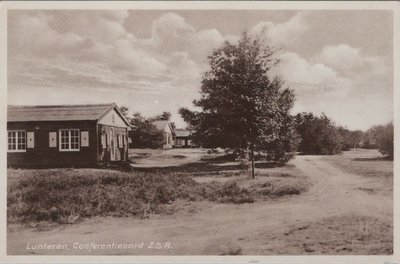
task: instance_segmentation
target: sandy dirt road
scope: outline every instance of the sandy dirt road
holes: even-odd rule
[[[387,254],[387,249],[380,248],[382,243],[391,248],[391,237],[371,237],[370,233],[374,233],[378,229],[386,234],[392,234],[393,203],[391,195],[371,194],[362,189],[369,183],[365,177],[345,172],[317,156],[298,156],[291,162],[307,176],[312,184],[308,192],[301,195],[288,197],[273,201],[257,202],[253,204],[231,205],[206,202],[196,202],[188,205],[189,210],[182,210],[170,216],[153,216],[149,219],[123,218],[93,218],[82,223],[39,232],[32,229],[9,228],[7,244],[8,254],[95,254],[144,255],[204,255],[237,254],[265,255],[278,254]],[[81,244],[96,243],[117,243],[138,244],[138,249],[115,249],[91,250],[79,249]],[[68,249],[58,250],[33,250],[34,245],[45,244],[66,244]],[[153,248],[155,242],[161,242],[162,249]]]

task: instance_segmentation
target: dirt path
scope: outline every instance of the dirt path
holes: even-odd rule
[[[151,159],[136,159],[131,166],[139,168],[152,168],[173,167],[191,163],[199,162],[202,157],[207,151],[203,149],[171,149],[169,150],[156,150],[151,153]]]
[[[334,217],[350,217],[348,221],[353,221],[354,217],[372,217],[387,226],[391,226],[393,207],[393,203],[389,196],[373,195],[361,189],[368,181],[364,178],[357,175],[346,173],[317,156],[298,156],[292,163],[309,177],[312,186],[307,193],[274,201],[257,202],[253,204],[233,205],[200,202],[192,203],[190,212],[183,210],[171,216],[153,216],[149,219],[119,218],[100,218],[92,219],[80,224],[39,232],[33,230],[9,231],[7,245],[9,254],[122,254],[157,255],[178,255],[255,254],[276,254],[289,253],[293,243],[297,243],[293,252],[297,254],[306,254],[310,252],[303,240],[320,235],[318,229],[313,229],[309,226]],[[84,250],[74,249],[74,244],[92,243],[110,243],[114,242],[132,244],[144,242],[143,248],[129,249]],[[27,249],[27,243],[31,245],[43,243],[51,244],[56,243],[68,244],[68,249],[48,251]],[[168,242],[172,248],[155,249],[149,247],[152,242]],[[290,239],[290,234],[297,230],[302,230],[302,235],[297,242]],[[329,240],[329,237],[322,237],[321,240]],[[314,253],[324,253],[324,249]]]

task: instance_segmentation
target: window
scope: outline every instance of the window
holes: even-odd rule
[[[79,133],[79,129],[68,129],[70,130],[64,129],[66,130],[60,130],[59,133],[60,151],[79,151],[79,140],[80,142]]]
[[[25,152],[26,150],[26,132],[24,131],[8,131],[8,151],[11,152]]]
[[[176,145],[179,146],[183,146],[183,140],[181,139],[176,139]]]

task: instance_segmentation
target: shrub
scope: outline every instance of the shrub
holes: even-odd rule
[[[197,184],[190,178],[173,174],[168,175],[137,173],[133,174],[109,171],[96,171],[95,175],[76,170],[69,172],[57,170],[48,172],[44,171],[34,171],[33,175],[27,175],[8,187],[8,219],[16,219],[20,221],[53,221],[66,222],[71,215],[78,215],[82,217],[113,215],[139,215],[143,214],[144,207],[150,204],[152,209],[156,210],[159,205],[168,203],[180,198],[184,199],[188,197],[189,189],[182,186],[192,186]]]
[[[200,197],[207,200],[224,203],[234,203],[238,204],[243,203],[251,203],[255,201],[251,196],[250,192],[246,189],[239,187],[236,182],[230,182],[222,184],[218,182],[213,181],[213,182],[200,185],[197,191]]]
[[[251,186],[252,192],[256,195],[266,196],[271,198],[284,196],[289,195],[298,195],[303,192],[307,190],[307,188],[305,184],[301,184],[296,182],[284,181],[276,181],[272,182],[268,181],[260,185],[253,185]]]
[[[223,184],[214,182],[206,184],[197,183],[190,176],[179,174],[141,173],[130,173],[113,171],[91,170],[42,170],[40,171],[27,171],[30,175],[25,175],[18,180],[10,183],[8,187],[7,212],[8,219],[12,222],[49,221],[64,223],[69,223],[83,217],[104,216],[123,216],[132,215],[143,216],[146,210],[157,213],[163,213],[166,209],[165,205],[178,199],[195,200],[207,200],[224,203],[238,203],[253,202],[251,195],[246,189],[239,188],[235,183]]]
[[[390,123],[386,125],[375,126],[368,130],[367,132],[372,138],[376,145],[376,146],[382,154],[387,156],[392,159],[393,159],[394,153],[394,132],[393,123]]]

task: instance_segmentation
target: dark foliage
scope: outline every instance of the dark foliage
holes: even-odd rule
[[[338,131],[341,136],[342,140],[342,150],[345,151],[355,148],[360,148],[362,145],[363,132],[359,130],[352,131],[342,127],[338,127]]]
[[[323,114],[319,117],[315,116],[311,113],[300,113],[296,115],[297,131],[300,136],[301,140],[299,147],[299,151],[305,154],[328,155],[336,154],[341,152],[342,148],[342,141],[343,141],[338,129],[334,124],[327,116]]]
[[[140,113],[134,113],[130,120],[132,126],[129,135],[131,142],[129,145],[130,148],[159,148],[163,143],[164,137],[163,132],[158,130],[153,124],[153,119],[143,117]]]
[[[387,156],[391,159],[393,159],[394,155],[394,130],[393,123],[388,123],[390,124],[375,126],[370,129],[365,133],[368,140],[369,147],[374,146],[379,149],[379,150],[382,154]]]

